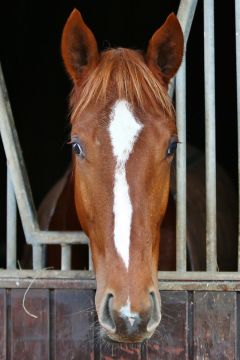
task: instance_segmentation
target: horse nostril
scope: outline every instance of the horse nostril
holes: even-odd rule
[[[100,309],[99,314],[99,320],[101,325],[107,330],[112,333],[114,333],[116,332],[116,328],[115,323],[113,319],[112,308],[113,296],[112,294],[108,294],[106,297],[102,306]]]
[[[149,332],[153,332],[159,324],[161,320],[161,313],[160,304],[158,300],[155,292],[151,292],[150,294],[150,298],[152,306],[152,309],[150,319],[147,326],[147,331]]]

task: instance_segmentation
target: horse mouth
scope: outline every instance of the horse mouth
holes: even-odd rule
[[[147,340],[150,339],[154,332],[150,333],[147,333],[143,335],[138,334],[130,335],[132,336],[126,335],[120,335],[116,333],[114,334],[109,333],[104,329],[102,328],[100,332],[100,336],[103,341],[104,342],[112,344],[116,344],[116,345],[120,343],[129,344],[138,344],[142,343]]]

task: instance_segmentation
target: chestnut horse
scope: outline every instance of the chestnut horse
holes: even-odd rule
[[[96,306],[99,322],[109,338],[121,342],[140,342],[151,336],[161,320],[161,306],[157,276],[160,238],[160,226],[165,213],[169,191],[171,162],[178,142],[176,125],[172,105],[167,93],[167,85],[180,66],[183,54],[183,34],[178,21],[174,14],[170,15],[163,26],[155,32],[149,43],[146,55],[136,51],[121,48],[109,50],[99,54],[94,36],[83,20],[79,12],[74,10],[67,21],[62,36],[62,55],[66,69],[74,84],[71,100],[72,113],[71,118],[71,140],[74,156],[73,160],[74,194],[77,213],[82,228],[89,237],[97,283]]]
[[[120,342],[140,342],[151,337],[161,320],[161,302],[158,287],[157,271],[160,258],[161,269],[175,270],[175,211],[173,196],[169,197],[171,165],[178,141],[174,112],[167,91],[169,81],[176,73],[181,63],[184,45],[182,30],[175,15],[171,14],[162,27],[158,29],[150,39],[146,54],[140,52],[122,48],[112,49],[99,53],[94,35],[86,25],[78,11],[74,10],[68,19],[64,28],[62,39],[62,55],[66,69],[74,85],[70,101],[71,109],[71,139],[73,154],[72,176],[67,173],[47,196],[40,209],[40,222],[43,229],[77,230],[81,227],[89,237],[97,283],[96,300],[96,308],[103,335],[108,339]],[[188,242],[188,254],[193,268],[199,269],[203,268],[204,239],[204,234],[197,233],[198,242]],[[199,208],[200,197],[192,197],[194,203],[193,212],[196,216],[195,226],[204,215],[204,210]],[[189,183],[192,188],[203,189],[197,182],[201,179],[204,184],[204,173],[197,171]],[[167,215],[161,232],[161,249],[160,246],[160,229],[166,211]],[[198,227],[193,227],[193,236],[197,231]],[[232,251],[223,251],[219,248],[223,255]],[[197,153],[197,161],[198,165],[200,158]]]

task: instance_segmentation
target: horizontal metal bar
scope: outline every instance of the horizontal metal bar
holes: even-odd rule
[[[62,231],[36,231],[31,234],[31,237],[26,241],[30,244],[46,244],[53,245],[82,244],[88,244],[88,239],[85,233],[81,231],[70,231],[66,232]]]
[[[215,281],[172,281],[168,280],[166,281],[159,281],[159,288],[160,290],[171,291],[240,291],[240,281]]]
[[[72,278],[66,279],[55,278],[51,279],[47,278],[38,278],[34,279],[24,278],[12,278],[8,279],[1,279],[0,284],[0,289],[16,288],[21,289],[27,288],[31,283],[31,288],[52,289],[89,289],[96,290],[96,283],[95,279],[77,279],[73,280]]]
[[[31,283],[31,288],[58,289],[89,289],[96,290],[96,282],[92,272],[79,271],[76,277],[72,276],[72,271],[62,272],[64,271],[52,271],[40,270],[38,273],[28,270],[28,276],[12,276],[12,277],[0,275],[0,288],[27,288]],[[240,280],[231,280],[227,281],[221,280],[200,280],[196,281],[176,280],[163,280],[160,278],[158,283],[161,291],[167,290],[168,291],[174,290],[175,291],[240,291]],[[45,275],[46,272],[51,274]],[[21,275],[26,272],[24,270]]]
[[[7,250],[7,269],[16,269],[17,251],[17,241],[16,237],[17,227],[17,211],[16,200],[13,187],[10,173],[8,167],[7,170]]]
[[[86,270],[72,270],[68,271],[56,270],[52,270],[40,269],[36,271],[34,270],[23,270],[25,269],[17,270],[12,270],[0,269],[0,280],[2,280],[10,278],[27,279],[27,278],[31,279],[35,278],[42,279],[56,279],[54,278],[63,279],[74,279],[72,280],[81,279],[95,279],[95,275],[94,272]]]
[[[184,272],[174,271],[165,272],[163,271],[159,271],[158,274],[158,279],[163,280],[187,281],[229,281],[233,280],[240,281],[240,276],[239,272],[223,272],[211,271],[207,272],[201,271],[188,271]]]
[[[38,274],[37,278],[47,279],[56,279],[54,278],[63,279],[95,279],[95,275],[93,271],[79,270],[62,271],[60,270],[44,270],[44,269],[36,271],[30,270],[10,270],[0,269],[0,284],[3,279],[16,278],[22,279],[25,278],[34,278]],[[214,272],[192,271],[183,272],[173,271],[166,272],[162,271],[158,271],[158,277],[159,281],[185,281],[189,282],[198,281],[207,281],[205,282],[214,281],[240,281],[240,277],[239,272]]]

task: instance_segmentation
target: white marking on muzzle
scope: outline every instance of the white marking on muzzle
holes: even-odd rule
[[[116,159],[116,163],[114,179],[114,187],[113,191],[114,197],[113,203],[114,225],[114,242],[117,251],[122,258],[127,270],[129,265],[129,256],[130,240],[132,216],[132,207],[126,175],[126,164],[133,149],[134,145],[143,126],[137,119],[135,119],[126,101],[121,100],[116,103],[113,108],[110,117],[109,131],[114,155]]]
[[[120,316],[123,318],[127,318],[130,323],[130,324],[132,327],[135,321],[139,316],[138,313],[134,312],[131,311],[131,306],[130,302],[129,297],[128,297],[126,306],[121,307],[120,311]]]

